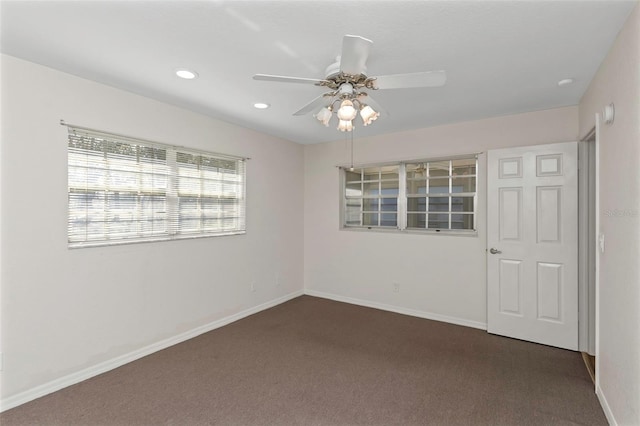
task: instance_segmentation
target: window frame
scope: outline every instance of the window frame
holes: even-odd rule
[[[340,230],[363,231],[392,232],[427,234],[434,234],[472,236],[478,236],[478,208],[479,168],[478,153],[471,154],[432,158],[426,158],[379,163],[372,163],[353,166],[339,166],[340,203],[339,208],[339,226]],[[347,215],[346,173],[366,169],[390,166],[398,166],[397,226],[351,225],[346,224]],[[409,194],[407,186],[407,166],[422,163],[427,164],[449,161],[449,173],[439,179],[448,179],[448,193],[432,195],[427,192],[423,194]],[[430,198],[448,198],[448,210],[442,214],[448,214],[448,228],[424,228],[408,226],[409,222],[409,198],[426,198],[427,205]],[[469,191],[457,193],[452,192],[453,180],[457,177],[452,174],[452,162],[458,160],[475,160],[475,174],[468,174],[457,176],[465,178],[473,177],[475,181],[473,191]],[[472,229],[458,229],[452,228],[452,217],[457,214],[472,215]],[[472,211],[452,211],[453,198],[472,198]],[[425,175],[426,184],[434,177]],[[429,214],[427,206],[424,214]],[[428,215],[426,224],[428,226]]]
[[[247,158],[162,143],[61,123],[68,127],[67,148],[67,244],[69,249],[224,236],[246,234],[246,194]],[[184,225],[187,218],[180,210],[180,202],[195,197],[202,201],[197,206],[201,223],[195,231],[187,229]],[[92,235],[89,228],[91,219],[89,197],[103,197],[103,231]],[[114,212],[119,207],[128,213],[136,212],[128,219],[129,229],[119,233],[109,228],[122,220]],[[219,226],[205,226],[205,220],[215,223],[214,217],[203,207],[205,202],[214,198],[218,199],[217,219]],[[139,206],[150,190],[153,195],[153,202],[160,201],[161,209],[147,211]],[[136,154],[127,157],[107,151],[116,145]],[[126,175],[130,175],[127,189],[111,187],[113,180],[126,179]],[[192,164],[181,166],[180,155],[198,158],[196,167]],[[162,153],[151,161],[146,156],[143,160],[140,153],[144,149]],[[132,199],[129,204],[113,207],[109,204],[121,197]],[[85,223],[75,230],[85,228],[84,237],[74,233],[73,223],[79,221]],[[79,200],[79,206],[85,205],[84,218],[72,204],[74,196]],[[103,151],[81,147],[82,143],[104,145]],[[160,221],[159,229],[145,230],[144,225],[154,221]],[[232,200],[232,217],[224,208],[227,200]],[[91,169],[96,170],[97,182],[92,185],[90,174]],[[98,161],[98,165],[80,165],[83,158],[90,164],[91,160]],[[231,197],[226,192],[226,182],[232,182]],[[217,168],[206,168],[206,164],[212,164],[212,160],[217,162]],[[213,186],[219,193],[215,198],[210,193]],[[77,171],[83,169],[86,176],[78,178]],[[187,194],[188,190],[196,188],[197,194]],[[153,167],[151,172],[145,169],[151,162]],[[114,170],[121,174],[112,179]],[[227,227],[228,219],[232,219],[232,226]],[[184,188],[190,179],[191,187]],[[149,173],[152,177],[149,185]]]
[[[375,165],[375,166],[359,168],[360,172],[360,179],[356,180],[346,181],[347,173],[354,173],[349,170],[342,172],[345,179],[343,203],[343,208],[345,211],[345,223],[347,219],[347,212],[349,205],[349,200],[360,200],[360,225],[351,225],[361,227],[373,227],[385,229],[392,229],[397,227],[397,223],[399,211],[398,196],[388,195],[383,194],[383,190],[388,188],[383,188],[384,183],[398,182],[398,194],[399,196],[400,177],[398,165]],[[360,196],[347,196],[348,184],[360,184]],[[383,216],[387,216],[396,214],[396,225],[382,225],[383,220]],[[392,200],[396,200],[396,210],[383,210],[384,200]],[[377,195],[366,195],[365,190],[365,186],[373,184],[377,183]],[[377,225],[365,225],[364,215],[376,216]],[[376,200],[376,209],[365,209],[366,200]],[[386,178],[382,176],[386,174],[395,174],[397,178]],[[386,168],[394,168],[398,169],[395,173],[391,170],[382,170]],[[377,178],[371,179],[372,174],[377,174]],[[395,186],[390,189],[394,190]],[[376,169],[374,173],[373,169]]]

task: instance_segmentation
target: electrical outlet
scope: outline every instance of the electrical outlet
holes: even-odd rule
[[[399,293],[400,289],[400,284],[398,283],[394,283],[392,284],[393,292],[395,293]]]
[[[256,290],[256,284],[254,280],[253,282],[251,282],[250,286],[250,290],[251,292],[255,292]]]
[[[275,275],[275,285],[276,287],[280,287],[281,285],[280,279],[280,275],[281,274],[277,273]]]

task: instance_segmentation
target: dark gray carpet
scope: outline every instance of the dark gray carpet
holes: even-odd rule
[[[579,353],[487,334],[483,331],[310,297],[303,296],[78,384],[0,414],[2,425],[442,425],[607,425],[606,419],[595,396],[592,383]]]

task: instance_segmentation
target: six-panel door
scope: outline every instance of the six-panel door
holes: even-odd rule
[[[578,349],[578,294],[577,271],[578,238],[577,207],[577,142],[564,143],[488,151],[488,228],[487,243],[488,303],[488,332],[573,350]]]

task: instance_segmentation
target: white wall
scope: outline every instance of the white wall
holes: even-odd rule
[[[1,239],[2,319],[1,346],[4,357],[1,394],[4,401],[44,385],[172,337],[303,290],[303,146],[208,118],[194,113],[7,56],[2,56]],[[67,186],[66,127],[59,125],[60,118],[75,124],[137,137],[223,153],[248,156],[247,235],[73,250],[67,249]],[[250,283],[255,280],[257,289],[251,294]]]
[[[597,351],[597,391],[611,423],[622,425],[640,425],[640,136],[640,6],[635,7],[580,103],[580,137],[585,136],[595,124],[595,115],[611,102],[615,103],[615,120],[612,126],[601,124],[599,130],[600,173],[599,178],[599,203],[600,233],[605,234],[605,252],[600,254],[597,329],[599,343]]]
[[[339,230],[339,172],[335,165],[348,165],[350,161],[349,144],[343,140],[331,143],[305,146],[305,240],[305,289],[309,293],[482,328],[486,326],[486,203],[486,160],[482,155],[480,172],[484,177],[479,178],[478,237],[471,237],[424,234],[406,234],[365,231]],[[354,162],[362,164],[396,160],[428,158],[482,152],[494,148],[531,145],[578,140],[578,107],[562,108],[403,132],[355,141]],[[400,283],[400,293],[392,292],[392,282]]]

